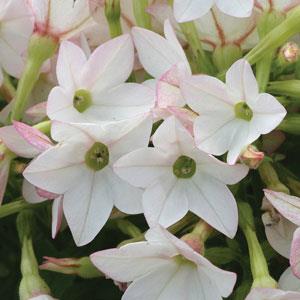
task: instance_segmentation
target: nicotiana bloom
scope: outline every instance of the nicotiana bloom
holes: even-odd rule
[[[186,104],[179,87],[183,79],[191,75],[191,68],[184,52],[168,19],[164,24],[164,32],[165,38],[154,32],[142,28],[136,27],[132,28],[132,33],[135,45],[138,53],[139,59],[145,70],[157,80],[151,84],[155,86],[156,96],[156,101],[154,111],[155,115],[163,118],[169,115],[168,107],[181,107]]]
[[[214,4],[224,13],[235,17],[247,17],[251,15],[254,4],[254,0],[174,0],[174,13],[175,17],[178,22],[185,22],[194,20],[199,18],[205,15],[211,9]]]
[[[53,139],[59,143],[40,154],[25,170],[23,174],[26,179],[37,187],[50,192],[64,195],[63,204],[64,215],[70,228],[76,243],[79,246],[89,243],[97,234],[107,221],[114,205],[123,212],[131,214],[142,213],[141,201],[142,191],[122,180],[112,171],[112,165],[119,157],[140,147],[145,147],[148,143],[152,125],[152,118],[143,116],[135,119],[99,125],[84,123],[75,125],[57,122],[52,123],[51,135]]]
[[[35,18],[35,32],[40,35],[47,35],[59,40],[68,39],[94,24],[94,22],[90,12],[88,0],[40,0],[28,0],[28,2]]]
[[[230,295],[235,284],[236,279],[236,275],[230,272],[221,270],[213,265],[206,259],[191,248],[184,242],[172,235],[166,230],[160,227],[156,227],[151,229],[146,233],[145,237],[147,241],[129,244],[125,245],[118,249],[111,249],[98,252],[91,255],[91,259],[95,266],[106,275],[116,281],[130,283],[121,300],[136,300],[140,299],[151,300],[165,299],[184,300],[194,300],[198,299],[219,300]]]
[[[133,69],[134,53],[133,43],[129,34],[115,38],[109,41],[97,48],[88,59],[81,48],[72,43],[67,41],[63,42],[60,48],[57,65],[57,76],[59,85],[52,90],[49,95],[47,107],[47,113],[50,119],[68,122],[89,122],[116,121],[134,117],[145,113],[149,113],[154,104],[154,98],[153,91],[148,87],[144,85],[135,83],[125,83]]]
[[[196,75],[184,81],[182,85],[182,90],[188,104],[195,112],[199,113],[199,117],[195,120],[194,127],[194,132],[196,143],[199,149],[214,155],[221,155],[228,151],[227,160],[228,164],[234,164],[243,149],[253,142],[262,134],[268,133],[277,127],[286,115],[286,110],[272,95],[265,93],[259,93],[258,86],[250,65],[246,60],[242,59],[233,64],[226,74],[226,84],[213,77],[205,75]]]
[[[28,6],[25,0],[0,0],[0,20],[1,24],[0,41],[0,68],[12,76],[19,78],[24,68],[24,62],[21,56],[25,55],[30,37],[33,31],[33,24],[32,15]],[[0,73],[0,85],[2,84],[3,76],[2,71]]]
[[[166,227],[172,225],[183,217],[189,210],[205,220],[209,224],[221,232],[232,238],[236,233],[238,221],[237,207],[234,197],[225,184],[235,184],[247,175],[248,169],[245,165],[230,166],[199,150],[195,146],[193,138],[186,128],[173,116],[165,120],[152,137],[154,148],[144,148],[138,149],[120,158],[114,165],[114,170],[120,177],[136,187],[145,188],[143,196],[143,203],[144,213],[150,226],[159,223]]]

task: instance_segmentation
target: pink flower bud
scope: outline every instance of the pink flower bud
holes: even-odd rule
[[[281,48],[279,54],[286,62],[291,63],[292,63],[297,61],[299,57],[299,52],[300,50],[298,45],[294,42],[288,42]]]
[[[249,145],[246,149],[240,156],[240,161],[246,165],[251,169],[257,169],[263,160],[264,158],[264,153],[259,151],[258,150],[255,146],[251,145]]]

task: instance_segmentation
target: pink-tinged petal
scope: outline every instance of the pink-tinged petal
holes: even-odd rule
[[[55,298],[54,298],[49,295],[43,294],[45,295],[39,295],[31,298],[28,300],[59,300]]]
[[[283,193],[265,189],[264,193],[266,197],[277,210],[286,218],[295,224],[299,226],[300,226],[300,198]]]
[[[74,239],[77,246],[82,246],[92,241],[105,224],[108,219],[113,207],[113,200],[110,189],[107,188],[108,183],[107,178],[108,175],[105,169],[100,172],[95,172],[85,169],[80,179],[76,181],[74,186],[64,193],[63,208],[66,219],[72,233]]]
[[[291,246],[291,250],[290,263],[292,270],[295,276],[297,276],[300,280],[300,228],[298,228],[294,233],[292,242]]]
[[[251,126],[253,131],[257,131],[261,134],[265,134],[270,132],[276,128],[281,122],[283,120],[287,113],[286,109],[279,102],[276,98],[269,94],[263,93],[257,97],[256,101],[253,101],[250,106],[253,112],[253,117],[251,121]]]
[[[24,177],[32,184],[40,188],[56,194],[63,194],[77,183],[82,178],[86,168],[84,164],[84,157],[86,152],[89,148],[84,144],[70,141],[63,144],[59,144],[45,151],[30,163],[23,173]]]
[[[194,112],[188,109],[183,108],[174,106],[169,106],[167,109],[167,110],[170,114],[175,116],[182,124],[188,131],[192,136],[193,134],[193,130],[194,122],[197,116]]]
[[[63,219],[63,196],[61,196],[54,200],[52,206],[52,238],[54,239],[59,231],[61,227]]]
[[[87,60],[85,54],[81,48],[74,44],[68,41],[62,41],[59,51],[57,63],[56,71],[58,82],[60,86],[67,90],[72,90],[81,88],[80,85],[80,78],[81,72]]]
[[[39,188],[36,188],[36,191],[39,196],[47,199],[55,199],[59,197],[60,195],[53,193],[50,192]]]
[[[229,15],[236,17],[243,18],[248,17],[251,15],[254,4],[254,0],[216,0],[216,4],[220,10]]]
[[[251,67],[249,63],[244,59],[240,59],[234,63],[226,73],[226,85],[229,91],[232,91],[234,99],[238,102],[245,101],[251,107],[251,103],[257,99],[259,91],[257,82]]]
[[[268,212],[267,212],[262,215],[262,220],[265,227],[265,231],[268,241],[274,250],[284,257],[289,258],[290,256],[290,251],[293,234],[297,227],[297,226],[279,214],[274,217]]]
[[[41,150],[26,141],[17,131],[14,127],[15,126],[7,126],[0,128],[0,138],[6,146],[8,148],[13,152],[19,156],[27,158],[32,158],[38,155],[41,151]]]
[[[141,84],[131,83],[125,83],[112,88],[99,94],[92,95],[93,99],[93,104],[85,113],[89,120],[96,122],[103,121],[117,121],[132,118],[144,114],[149,113],[154,106],[155,99],[155,95],[154,91],[146,86]]]
[[[101,94],[102,90],[108,89],[125,82],[132,71],[134,59],[134,52],[133,43],[130,35],[126,34],[113,39],[103,44],[96,49],[89,58],[82,71],[82,79],[81,84],[87,89],[92,91],[92,94]]]
[[[189,203],[189,209],[204,220],[213,227],[232,239],[236,234],[238,223],[238,215],[236,202],[232,194],[226,185],[217,180],[213,177],[201,174],[195,174],[189,181],[189,188],[187,188]]]
[[[175,17],[178,22],[185,22],[194,20],[199,18],[207,13],[210,9],[213,6],[214,2],[213,0],[174,0],[174,13]]]
[[[16,121],[15,122],[14,120],[13,125],[16,130],[24,140],[28,142],[28,144],[29,144],[33,146],[41,152],[46,150],[53,146],[53,144],[51,140],[44,134],[39,130],[24,123]]]
[[[110,190],[111,196],[114,202],[114,206],[118,208],[121,211],[128,214],[138,214],[143,212],[142,205],[142,196],[143,192],[141,189],[137,188],[123,180],[115,174],[113,172],[109,167],[106,172],[107,172],[107,185]]]
[[[5,193],[8,180],[10,165],[10,160],[5,159],[1,161],[1,157],[0,159],[0,205],[1,205]]]
[[[45,118],[47,115],[47,111],[46,113],[47,107],[47,102],[45,101],[40,103],[39,103],[31,107],[25,111],[26,116],[30,118],[32,121],[36,121],[38,122]]]
[[[167,174],[162,176],[155,182],[151,186],[146,189],[143,195],[143,203],[144,213],[147,221],[150,226],[154,226],[155,224],[159,224],[165,227],[167,227],[175,223],[185,216],[189,209],[188,204],[188,200],[186,188],[184,180],[179,180],[172,174]]]
[[[195,269],[189,265],[184,264],[178,265],[174,262],[170,262],[167,266],[162,266],[151,272],[136,280],[132,284],[131,283],[123,296],[123,300],[136,300],[141,299],[145,300],[162,299],[171,299],[177,300],[184,299],[187,293],[186,287],[188,283],[189,274],[195,272]],[[198,298],[194,298],[188,297],[192,300],[196,300]]]
[[[147,72],[151,75],[156,78],[160,77],[173,66],[180,62],[186,63],[186,59],[182,52],[178,49],[179,45],[176,43],[175,45],[173,34],[171,34],[167,24],[168,36],[170,36],[170,40],[164,38],[158,34],[148,30],[142,28],[136,27],[132,28],[132,33],[135,45],[137,49],[140,61]]]
[[[163,244],[151,245],[146,242],[136,243],[128,244],[118,249],[112,249],[100,251],[95,253],[90,256],[91,260],[96,267],[110,278],[120,282],[130,282],[160,267],[165,267],[171,262],[165,255],[165,248]]]
[[[50,198],[40,196],[37,192],[36,187],[29,182],[25,179],[23,181],[22,190],[22,194],[24,198],[27,202],[35,204],[36,203],[40,203],[45,201]]]
[[[166,155],[154,148],[142,148],[129,153],[126,155],[121,157],[114,165],[114,170],[116,174],[124,180],[128,182],[132,185],[138,187],[145,188],[150,185],[156,180],[163,175],[171,173],[171,168],[173,161]]]
[[[300,284],[299,278],[296,277],[293,273],[291,267],[290,267],[286,269],[284,273],[280,276],[278,284],[280,289],[282,289],[286,291],[289,291],[300,292],[300,287],[299,282]],[[284,300],[288,300],[291,298],[284,298]],[[299,299],[298,297],[297,299]],[[299,293],[298,294],[299,296]]]

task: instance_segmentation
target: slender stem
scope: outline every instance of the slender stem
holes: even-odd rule
[[[6,73],[4,73],[3,76],[3,83],[0,89],[0,92],[4,99],[9,103],[16,95],[16,90],[12,83],[11,82],[9,75]]]
[[[113,38],[118,36],[122,34],[121,19],[120,21],[121,15],[121,13],[120,0],[106,0],[105,3],[105,14],[108,24],[110,32],[111,37]]]
[[[146,9],[148,8],[149,2],[148,0],[132,0],[133,8],[134,13],[136,22],[138,26],[145,28],[150,30],[152,26],[151,25],[151,18],[149,14],[147,13]]]

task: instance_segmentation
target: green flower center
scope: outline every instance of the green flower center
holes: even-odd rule
[[[81,113],[82,113],[89,108],[92,104],[92,98],[90,92],[87,90],[81,89],[76,91],[73,100],[73,105],[76,110]]]
[[[196,168],[196,162],[192,158],[183,155],[178,158],[173,165],[173,172],[176,177],[181,178],[190,178],[195,174]]]
[[[251,109],[247,104],[247,103],[242,101],[238,103],[237,103],[234,108],[236,118],[245,120],[246,121],[250,121],[252,119],[253,115],[253,113]]]
[[[95,171],[98,171],[102,169],[108,165],[109,161],[109,151],[107,146],[100,142],[96,142],[86,153],[85,158],[85,162],[88,167]]]
[[[185,264],[186,265],[190,265],[190,267],[196,267],[195,263],[194,263],[183,256],[179,254],[171,258],[179,265]]]

